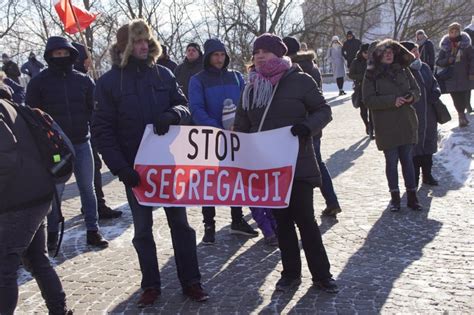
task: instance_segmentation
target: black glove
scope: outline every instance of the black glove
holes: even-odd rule
[[[179,123],[179,119],[180,119],[179,115],[177,113],[170,111],[168,111],[161,114],[160,115],[156,120],[154,124],[154,133],[160,135],[164,135],[169,131],[170,125],[176,124]]]
[[[119,180],[129,187],[135,187],[139,185],[140,181],[140,177],[138,173],[131,167],[127,167],[122,169],[118,172],[118,174]]]
[[[311,131],[305,124],[301,123],[296,123],[298,124],[293,125],[291,129],[291,133],[295,136],[304,137],[306,137],[310,135]]]

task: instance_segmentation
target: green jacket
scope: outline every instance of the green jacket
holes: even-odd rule
[[[362,86],[363,102],[372,112],[374,124],[376,143],[379,150],[388,150],[406,144],[417,144],[417,138],[418,120],[416,115],[416,111],[411,104],[402,106],[397,108],[395,105],[396,98],[410,93],[414,98],[413,104],[419,101],[420,97],[420,90],[411,72],[408,67],[414,58],[408,51],[396,42],[392,41],[383,41],[376,46],[372,59],[374,67],[366,72]],[[387,68],[383,67],[380,61],[381,55],[380,51],[390,46],[395,52],[395,61]],[[409,54],[404,56],[399,56],[403,54]]]

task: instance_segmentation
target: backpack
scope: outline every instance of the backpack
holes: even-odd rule
[[[72,143],[57,123],[52,118],[49,114],[39,109],[19,105],[11,103],[19,115],[23,118],[27,125],[40,153],[44,165],[51,175],[55,184],[66,183],[72,175],[74,167],[75,153]],[[59,222],[61,226],[60,236],[54,257],[58,254],[62,242],[64,231],[64,218],[61,209],[61,202],[56,188],[54,190],[54,198],[53,202],[55,202],[59,212]]]
[[[66,183],[72,175],[74,166],[75,154],[73,146],[71,142],[57,123],[52,119],[50,115],[36,108],[32,108],[28,106],[23,106],[15,105],[14,107],[19,115],[24,119],[28,126],[40,153],[44,165],[53,178],[55,184]]]

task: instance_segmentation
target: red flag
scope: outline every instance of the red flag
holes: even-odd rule
[[[92,13],[86,10],[81,9],[71,4],[69,0],[58,0],[54,6],[56,10],[61,21],[63,22],[66,32],[72,34],[82,31],[88,27],[96,18],[98,14]],[[77,19],[77,24],[74,15],[74,12]]]

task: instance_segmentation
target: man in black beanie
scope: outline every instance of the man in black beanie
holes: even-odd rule
[[[342,50],[343,55],[347,62],[347,67],[350,68],[350,66],[360,48],[361,44],[360,40],[356,39],[352,31],[348,31],[346,35],[346,40],[343,45]]]
[[[185,52],[186,56],[182,63],[177,66],[174,71],[175,76],[177,81],[186,97],[188,98],[188,91],[190,78],[194,75],[203,70],[203,54],[200,47],[198,43],[189,43],[186,48]]]

